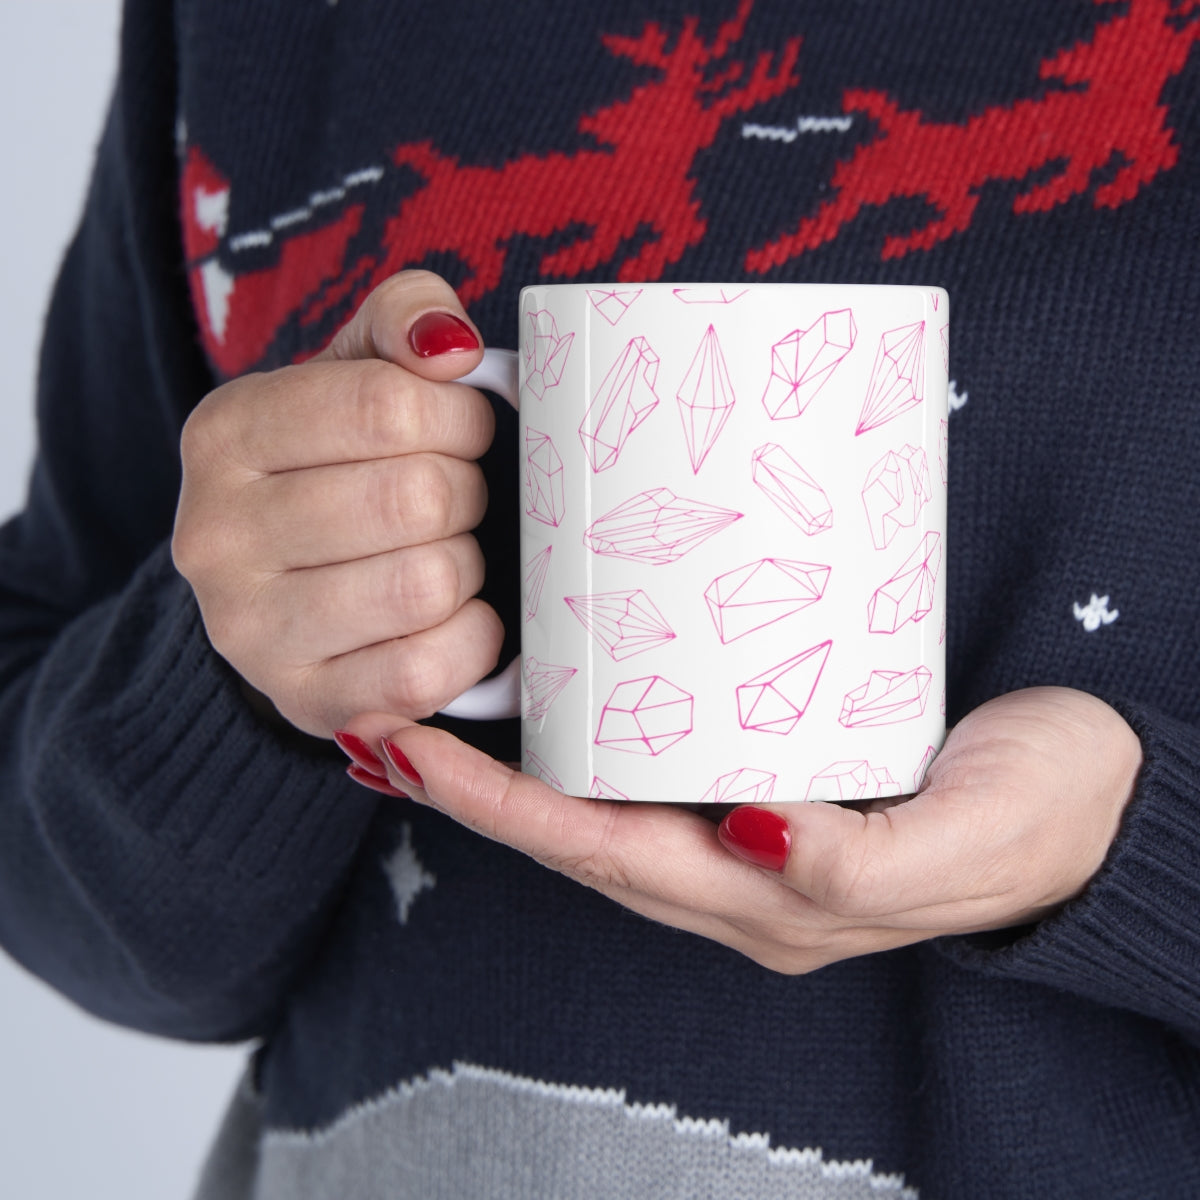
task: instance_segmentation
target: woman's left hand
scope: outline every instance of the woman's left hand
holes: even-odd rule
[[[1063,688],[1037,688],[1007,694],[982,705],[953,728],[917,795],[856,804],[798,803],[736,808],[718,826],[682,806],[565,797],[441,731],[375,713],[358,717],[350,730],[387,757],[388,783],[485,836],[503,842],[651,919],[714,939],[781,973],[804,973],[836,961],[940,936],[1014,926],[1041,919],[1081,892],[1104,860],[1142,765],[1139,739],[1115,710],[1090,694]]]

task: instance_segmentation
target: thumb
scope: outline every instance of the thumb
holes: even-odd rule
[[[473,369],[482,357],[482,339],[451,286],[438,275],[422,270],[410,270],[395,274],[372,291],[348,323],[334,337],[330,344],[316,358],[322,360],[384,359],[428,380],[442,382],[456,379]]]

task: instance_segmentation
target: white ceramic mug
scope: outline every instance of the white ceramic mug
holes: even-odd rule
[[[579,284],[528,287],[521,292],[519,352],[491,351],[467,381],[519,400],[521,461],[522,659],[444,711],[477,718],[521,712],[523,769],[567,794],[685,803],[863,799],[915,791],[944,737],[948,298],[939,288],[883,285],[755,284]]]

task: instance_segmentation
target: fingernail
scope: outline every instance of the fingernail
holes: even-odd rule
[[[381,741],[381,747],[386,757],[400,777],[413,786],[419,788],[424,788],[423,780],[411,762],[397,744],[384,737]]]
[[[750,863],[777,872],[784,868],[790,851],[791,835],[786,819],[772,812],[747,806],[738,808],[728,815],[718,828],[718,835],[723,845],[732,853]]]
[[[370,773],[380,778],[386,778],[386,766],[363,739],[348,731],[338,730],[333,735],[335,742],[353,762]]]
[[[412,326],[409,332],[410,345],[416,354],[424,359],[456,351],[477,349],[480,343],[476,334],[466,322],[453,314],[437,311],[424,313]]]
[[[394,798],[409,799],[408,794],[392,786],[386,779],[382,779],[354,763],[347,767],[347,775],[355,782],[369,789]]]

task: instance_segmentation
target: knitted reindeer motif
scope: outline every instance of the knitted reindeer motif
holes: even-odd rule
[[[613,273],[618,280],[654,279],[704,237],[706,222],[700,211],[692,169],[697,153],[712,144],[726,119],[795,87],[800,38],[790,38],[778,56],[761,53],[749,68],[743,61],[721,62],[742,35],[754,0],[742,0],[736,13],[707,44],[698,34],[698,20],[688,17],[674,42],[658,24],[648,23],[637,37],[605,36],[602,44],[613,55],[659,72],[628,97],[581,118],[577,128],[600,148],[513,158],[498,167],[464,166],[426,142],[399,146],[393,160],[416,169],[426,184],[404,202],[385,228],[383,257],[369,282],[372,287],[402,266],[423,261],[432,253],[452,253],[468,271],[457,290],[467,304],[498,286],[511,239],[520,236],[546,238],[579,227],[579,239],[541,259],[539,275],[569,277],[604,263],[616,263]],[[472,223],[466,216],[482,196],[498,219]],[[621,262],[620,248],[649,231],[649,239]]]
[[[845,110],[865,113],[877,122],[880,133],[835,168],[831,183],[832,197],[792,232],[746,254],[746,269],[759,274],[834,239],[867,206],[881,206],[900,197],[924,198],[938,214],[924,226],[886,239],[882,257],[893,258],[932,246],[969,227],[984,185],[999,180],[1019,181],[1054,164],[1054,177],[1029,187],[1012,202],[1015,213],[1044,212],[1089,189],[1094,172],[1118,166],[1111,178],[1094,190],[1096,208],[1120,206],[1179,158],[1161,98],[1164,85],[1183,69],[1193,43],[1200,38],[1200,22],[1189,18],[1200,6],[1200,0],[1187,0],[1175,7],[1167,0],[1129,0],[1127,12],[1098,26],[1091,40],[1071,47],[1040,63],[1039,78],[1062,86],[1009,106],[991,106],[962,123],[932,123],[918,110],[904,110],[882,91],[850,90],[844,93]]]

